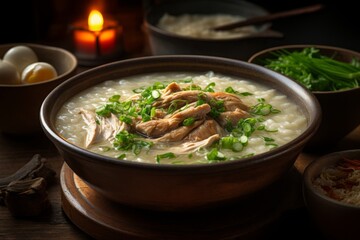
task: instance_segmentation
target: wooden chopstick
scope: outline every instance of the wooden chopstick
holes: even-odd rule
[[[213,30],[219,31],[220,30],[230,30],[236,28],[263,23],[272,21],[278,19],[293,16],[307,13],[311,13],[319,10],[323,8],[323,4],[316,4],[314,5],[313,5],[301,8],[279,12],[262,16],[253,17],[242,21],[224,25],[213,28]]]

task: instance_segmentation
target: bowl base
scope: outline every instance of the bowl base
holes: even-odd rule
[[[156,211],[140,209],[122,205],[111,201],[105,198],[91,188],[71,170],[65,162],[60,175],[62,206],[65,213],[73,223],[86,233],[97,239],[112,239],[116,238],[125,239],[233,239],[258,239],[269,234],[270,229],[273,231],[269,226],[279,218],[284,210],[282,204],[279,204],[284,197],[289,199],[289,191],[276,191],[275,193],[282,192],[284,194],[274,194],[274,189],[279,188],[283,190],[284,184],[278,183],[268,189],[245,200],[237,201],[236,203],[211,209],[204,211],[194,211],[176,212]]]

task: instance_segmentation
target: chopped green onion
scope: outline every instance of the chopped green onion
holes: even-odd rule
[[[232,146],[232,150],[236,152],[238,152],[242,151],[244,145],[240,142],[234,142]]]
[[[118,102],[120,98],[120,95],[114,95],[112,96],[108,99],[110,103],[111,102]]]
[[[213,88],[213,86],[214,88],[216,84],[214,83],[216,82],[211,82],[211,83],[207,85],[204,89],[205,92],[215,92]]]
[[[184,118],[183,124],[184,126],[188,126],[192,125],[195,121],[195,118],[194,117],[190,117],[185,119]]]
[[[224,154],[220,152],[219,152],[217,148],[213,148],[206,156],[207,160],[212,161],[216,160],[220,160],[221,161],[226,160],[226,158]]]
[[[99,150],[103,152],[107,152],[107,151],[111,150],[111,148],[107,146],[101,146],[100,145]]]
[[[159,91],[160,90],[152,90],[152,94],[151,94],[154,99],[158,99],[161,95]]]
[[[265,116],[270,114],[271,113],[278,113],[281,111],[277,109],[276,109],[271,105],[267,103],[264,102],[266,101],[262,98],[259,98],[258,101],[259,103],[255,105],[250,108],[250,111],[252,114]]]
[[[134,154],[138,155],[141,151],[144,147],[145,148],[149,149],[152,145],[154,143],[145,141],[138,139],[136,139],[137,136],[128,132],[124,130],[115,135],[115,138],[113,142],[113,146],[116,150],[133,151]]]
[[[244,135],[240,137],[240,142],[244,145],[246,145],[248,142],[248,137]]]
[[[115,158],[122,160],[125,159],[126,155],[125,153],[119,155]]]
[[[230,86],[226,88],[225,91],[225,92],[234,94],[242,96],[248,96],[253,95],[252,93],[248,92],[240,92],[235,90]]]
[[[168,153],[161,154],[156,156],[156,162],[159,163],[160,163],[160,160],[166,158],[170,158],[168,159],[175,158],[176,158],[176,155],[175,154],[171,152],[166,152]]]

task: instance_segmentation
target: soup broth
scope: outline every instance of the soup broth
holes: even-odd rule
[[[301,134],[307,126],[307,121],[305,116],[297,105],[286,96],[274,89],[254,83],[246,79],[240,79],[211,72],[203,73],[180,73],[171,72],[141,75],[106,81],[90,88],[69,99],[58,112],[56,126],[60,134],[71,143],[95,153],[124,160],[162,164],[180,164],[209,163],[234,160],[262,153],[285,144],[289,142]]]

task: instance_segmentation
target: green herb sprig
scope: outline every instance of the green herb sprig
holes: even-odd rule
[[[279,50],[271,53],[272,57],[266,58],[258,62],[268,68],[288,76],[302,84],[311,91],[334,91],[359,87],[360,81],[360,59],[353,59],[350,63],[338,61],[332,57],[325,56],[320,53],[320,49],[313,47],[308,47],[298,51]]]

